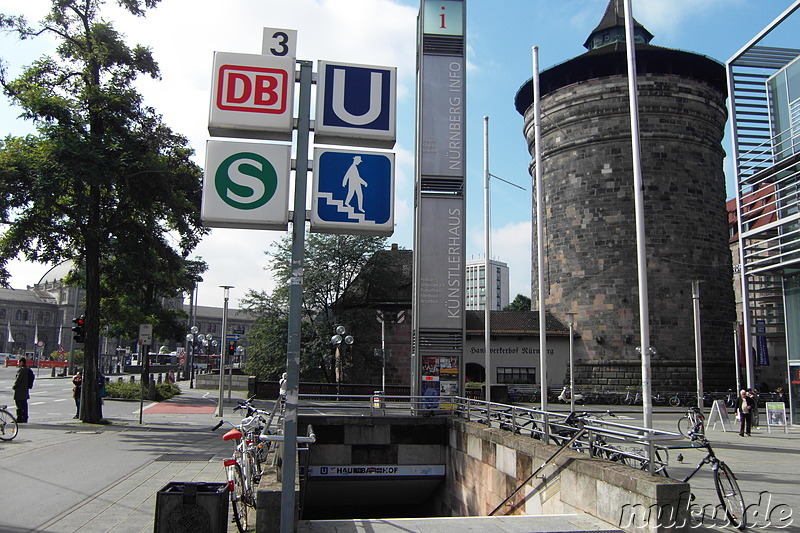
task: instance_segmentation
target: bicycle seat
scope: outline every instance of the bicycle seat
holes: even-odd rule
[[[243,435],[241,431],[237,429],[232,429],[229,431],[222,437],[224,441],[235,440],[242,439]]]

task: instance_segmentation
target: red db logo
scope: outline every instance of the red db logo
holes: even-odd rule
[[[252,112],[275,114],[283,114],[287,107],[287,100],[288,74],[285,70],[261,67],[229,65],[221,65],[219,72],[219,80],[217,92],[217,106],[220,110]]]

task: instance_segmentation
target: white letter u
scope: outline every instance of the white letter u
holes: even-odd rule
[[[366,125],[376,120],[380,114],[382,105],[381,88],[381,74],[378,72],[372,72],[370,78],[370,96],[369,109],[365,114],[358,116],[354,115],[347,111],[344,104],[345,82],[346,73],[344,69],[333,69],[333,109],[337,116],[344,121],[350,124],[358,126]]]

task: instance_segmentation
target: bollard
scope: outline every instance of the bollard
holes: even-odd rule
[[[156,389],[156,385],[155,381],[151,379],[149,382],[148,395],[147,397],[149,401],[155,401],[157,396]]]
[[[131,375],[130,378],[130,383],[135,383],[135,375]]]
[[[159,373],[158,376],[157,380],[157,384],[162,384],[163,382],[163,377],[162,373]]]

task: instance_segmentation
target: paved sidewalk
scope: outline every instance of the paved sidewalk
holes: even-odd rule
[[[95,533],[135,533],[153,532],[157,492],[171,482],[197,482],[220,483],[226,482],[223,460],[231,456],[232,444],[221,439],[226,430],[209,431],[221,420],[216,417],[216,394],[212,391],[189,389],[188,382],[181,382],[182,394],[168,401],[158,403],[144,402],[143,424],[138,423],[138,402],[128,402],[124,412],[135,414],[124,417],[106,416],[111,425],[90,425],[65,417],[52,417],[20,426],[20,432],[16,439],[0,449],[3,470],[24,480],[17,488],[32,505],[21,508],[0,510],[0,532]],[[41,505],[59,504],[41,488],[65,495],[65,500],[76,502],[49,519],[36,517]],[[87,478],[99,480],[92,490],[76,489],[77,484],[69,482],[77,468]],[[232,407],[245,395],[233,391],[231,404],[225,403],[224,418],[236,422],[241,418],[232,413]],[[44,471],[28,476],[30,463],[52,462],[52,465],[35,465]],[[106,400],[105,412],[120,411],[118,401]],[[232,521],[227,531],[238,531]],[[229,510],[229,521],[234,518]]]

